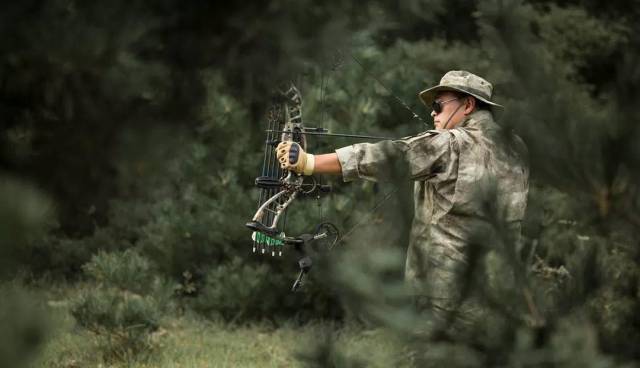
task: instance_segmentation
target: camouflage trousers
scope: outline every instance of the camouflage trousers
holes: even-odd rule
[[[463,330],[468,329],[481,320],[485,314],[484,309],[474,296],[473,284],[466,271],[468,266],[462,255],[446,248],[433,246],[421,261],[423,267],[419,272],[407,273],[407,280],[412,290],[415,307],[418,313],[423,314],[431,321],[431,327],[440,326],[449,329]]]

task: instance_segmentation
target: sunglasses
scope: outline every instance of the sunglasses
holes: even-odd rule
[[[442,111],[442,106],[446,103],[459,99],[459,97],[444,101],[433,101],[431,106],[433,111],[437,114],[441,113]]]

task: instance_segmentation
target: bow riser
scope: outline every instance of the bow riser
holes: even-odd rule
[[[273,246],[281,243],[280,239],[285,237],[285,233],[278,229],[278,225],[286,210],[299,193],[311,192],[309,183],[305,184],[303,177],[290,172],[282,170],[274,156],[274,148],[280,142],[293,141],[306,148],[306,139],[302,122],[302,101],[301,94],[295,86],[291,85],[288,89],[279,91],[277,105],[271,108],[269,115],[269,124],[271,131],[265,142],[265,156],[262,173],[264,175],[256,179],[256,185],[262,188],[259,203],[259,207],[252,219],[253,220],[245,225],[254,231],[252,237],[254,241],[253,251],[263,253],[282,254],[281,247]],[[279,137],[274,135],[276,131],[282,132]],[[261,234],[264,236],[257,236],[256,232]],[[312,187],[316,186],[312,183]]]

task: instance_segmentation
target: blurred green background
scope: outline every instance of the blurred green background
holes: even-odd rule
[[[640,95],[639,4],[618,1],[414,0],[384,1],[262,1],[235,3],[119,0],[86,2],[63,0],[27,1],[7,3],[0,12],[0,112],[2,128],[0,159],[0,319],[0,367],[168,366],[280,366],[589,367],[638,366],[640,359],[640,249],[638,115],[636,104]],[[297,201],[288,212],[287,229],[292,234],[304,232],[327,219],[345,231],[365,219],[337,249],[317,259],[305,293],[288,292],[297,271],[295,252],[272,258],[252,254],[250,233],[244,226],[255,210],[259,191],[252,184],[262,165],[266,115],[274,88],[292,80],[302,92],[304,122],[336,132],[401,137],[428,129],[394,98],[398,97],[428,122],[428,114],[416,94],[452,69],[466,69],[493,82],[496,100],[507,107],[498,122],[520,134],[530,150],[531,186],[523,244],[517,248],[507,238],[476,238],[468,267],[460,270],[463,298],[481,302],[487,318],[463,327],[415,312],[402,282],[408,228],[412,217],[411,183],[399,183],[399,193],[372,212],[389,188],[364,182],[344,183],[338,178],[322,178],[334,188],[325,199]],[[349,139],[309,138],[309,151],[320,154],[353,143]]]

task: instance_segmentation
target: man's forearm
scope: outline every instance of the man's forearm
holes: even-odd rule
[[[323,154],[315,155],[315,162],[314,173],[323,174],[328,174],[339,175],[343,172],[338,157],[336,153],[330,153],[328,154]]]

